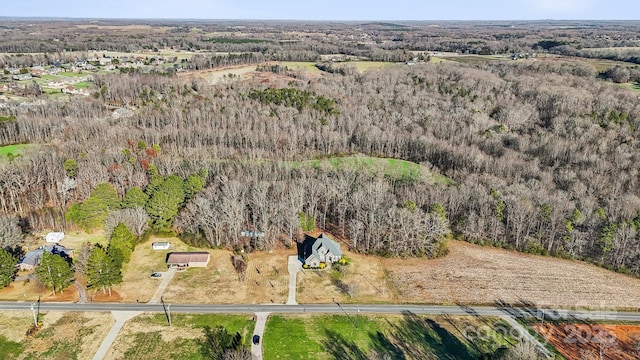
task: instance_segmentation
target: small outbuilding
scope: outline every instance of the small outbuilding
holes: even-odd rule
[[[168,242],[153,242],[152,245],[152,249],[155,250],[167,250],[169,249],[171,244]]]
[[[166,263],[169,268],[175,268],[182,269],[190,267],[206,267],[210,259],[210,253],[206,252],[172,252],[167,255]]]
[[[48,243],[57,243],[64,239],[65,235],[64,232],[49,232],[45,237],[45,241]]]

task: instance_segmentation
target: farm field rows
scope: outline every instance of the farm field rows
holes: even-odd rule
[[[533,255],[493,248],[484,247],[463,242],[449,241],[450,253],[445,257],[433,260],[415,259],[381,259],[382,265],[398,293],[398,298],[405,302],[420,303],[449,303],[482,304],[529,302],[541,307],[627,308],[636,309],[640,300],[640,279],[612,272],[599,267],[581,262]]]

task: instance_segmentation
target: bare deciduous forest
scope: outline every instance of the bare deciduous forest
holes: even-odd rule
[[[16,22],[0,21],[0,67],[25,67],[86,60],[87,50],[138,52],[165,49],[193,55],[181,61],[180,72],[248,63],[273,76],[267,80],[230,78],[213,84],[201,77],[175,77],[176,68],[163,72],[94,73],[93,95],[61,101],[32,96],[27,103],[3,102],[0,111],[0,144],[33,144],[23,155],[0,164],[0,207],[8,222],[19,222],[24,231],[82,227],[82,215],[118,217],[139,235],[145,231],[148,219],[154,231],[176,230],[187,241],[218,247],[245,246],[239,232],[250,228],[267,234],[249,245],[263,250],[286,244],[307,226],[330,230],[357,251],[388,256],[437,256],[446,252],[446,236],[530,252],[584,260],[619,271],[640,275],[640,192],[638,185],[640,106],[638,92],[614,85],[640,80],[638,22],[411,23],[390,23],[206,22],[200,23]],[[333,160],[348,157],[397,159],[419,164],[422,172],[387,173],[344,160],[338,167]],[[317,61],[319,76],[264,65],[276,61]],[[433,61],[439,52],[505,56],[497,61]],[[362,72],[348,68],[350,59],[399,63]],[[627,61],[601,70],[591,65],[584,58]],[[94,189],[107,182],[114,189],[118,201],[112,203]],[[113,106],[131,109],[127,116],[115,116]],[[166,202],[174,210],[157,210]]]

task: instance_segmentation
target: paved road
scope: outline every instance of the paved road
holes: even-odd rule
[[[289,288],[288,299],[286,303],[288,305],[297,305],[296,298],[296,290],[297,274],[302,268],[301,263],[296,255],[288,256],[288,271],[290,276],[289,279]]]
[[[257,312],[256,315],[256,323],[254,329],[253,335],[251,339],[251,348],[252,360],[262,360],[262,347],[264,331],[266,326],[266,322],[268,318],[269,314],[268,312]],[[259,340],[257,344],[253,342],[253,336],[258,336]]]
[[[583,321],[601,320],[606,321],[640,321],[640,313],[636,312],[602,311],[538,309],[533,308],[485,307],[414,305],[391,305],[377,304],[373,305],[361,304],[341,304],[341,307],[336,304],[279,305],[275,304],[260,305],[250,304],[224,305],[200,304],[171,304],[171,310],[175,313],[243,313],[269,312],[274,313],[340,313],[344,312],[351,313],[365,313],[398,314],[406,313],[440,315],[500,316],[507,315],[517,318],[528,317],[550,320]],[[163,306],[158,304],[118,303],[89,303],[85,304],[67,303],[41,302],[40,307],[41,311],[96,311],[100,312],[121,311],[163,312]],[[30,311],[31,302],[0,302],[0,310],[19,310]]]

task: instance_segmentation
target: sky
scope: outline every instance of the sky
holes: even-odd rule
[[[287,0],[67,0],[58,2],[49,0],[2,0],[0,7],[0,16],[21,17],[121,18],[215,19],[338,20],[537,20],[546,19],[569,20],[640,20],[640,0],[634,0],[368,0],[325,0],[315,1]]]

